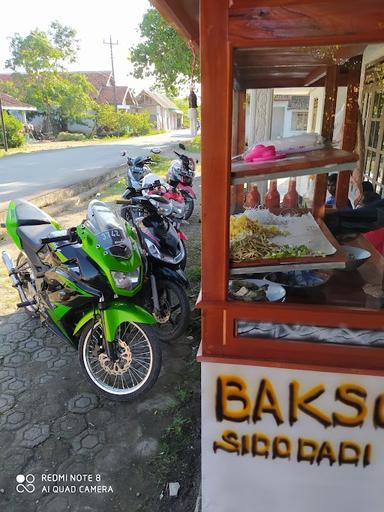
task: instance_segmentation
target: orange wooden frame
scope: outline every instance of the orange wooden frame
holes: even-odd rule
[[[227,293],[229,273],[229,228],[231,176],[230,172],[233,83],[232,61],[234,48],[266,46],[270,47],[335,43],[376,41],[384,38],[381,29],[374,29],[370,35],[356,31],[347,36],[334,37],[330,34],[310,37],[276,37],[269,39],[262,35],[245,33],[247,29],[246,16],[236,18],[229,16],[236,9],[252,8],[255,3],[249,0],[220,1],[200,0],[200,40],[202,83],[202,289],[200,306],[202,310],[202,359],[230,361],[243,360],[269,365],[376,374],[384,374],[384,363],[378,355],[382,349],[356,346],[343,346],[330,344],[236,337],[234,329],[237,320],[268,320],[273,322],[302,323],[309,325],[338,326],[341,322],[351,328],[384,329],[384,312],[357,308],[288,304],[258,304],[252,305],[227,301]],[[334,114],[336,73],[333,68],[328,76],[328,90],[334,91],[329,99],[324,131],[332,132]],[[351,109],[348,119],[348,140],[345,144],[345,149],[353,149],[355,109]],[[345,201],[347,173],[340,182],[337,201]],[[323,203],[325,178],[319,180],[317,208]],[[357,101],[355,77],[354,82],[349,89],[353,102]],[[244,118],[239,116],[237,121],[241,142]],[[304,5],[313,3],[300,1]]]

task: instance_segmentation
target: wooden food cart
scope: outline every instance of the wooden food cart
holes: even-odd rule
[[[379,512],[383,507],[381,483],[384,470],[384,324],[382,291],[384,262],[382,257],[361,235],[352,243],[370,250],[372,257],[355,272],[343,272],[346,261],[337,242],[323,225],[327,173],[338,172],[336,207],[346,206],[350,176],[358,158],[354,153],[358,123],[358,104],[362,65],[367,44],[384,42],[384,6],[382,0],[317,0],[151,0],[182,35],[200,48],[202,97],[202,289],[198,306],[202,312],[202,341],[199,359],[202,364],[202,502],[204,511],[322,512],[358,511]],[[240,269],[230,261],[229,217],[231,212],[243,203],[244,183],[300,175],[317,175],[311,210],[321,229],[335,247],[336,255],[324,258],[317,266],[326,265],[334,272],[320,294],[288,295],[285,302],[271,303],[264,301],[248,303],[228,297],[229,280]],[[246,89],[317,86],[326,88],[321,135],[332,140],[338,86],[347,86],[346,110],[342,148],[318,150],[286,159],[245,165],[231,162],[231,157],[244,151]],[[316,261],[296,260],[246,263],[246,271],[262,275],[271,265],[286,269],[316,268]],[[379,292],[374,297],[366,292],[366,284]]]

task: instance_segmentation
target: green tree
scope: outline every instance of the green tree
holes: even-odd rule
[[[155,75],[158,84],[168,94],[176,96],[178,94],[180,86],[185,85],[190,78],[192,69],[193,55],[188,45],[178,34],[161,16],[156,9],[150,9],[145,13],[139,28],[143,41],[131,48],[130,59],[134,66],[134,77],[141,78]],[[197,61],[196,66],[196,74],[199,75],[199,67]]]
[[[186,129],[190,126],[189,111],[189,102],[188,98],[173,98],[172,100],[178,108],[179,109],[183,112],[183,125]]]
[[[23,123],[19,120],[14,117],[15,116],[10,115],[5,111],[3,111],[4,122],[5,126],[7,141],[9,147],[12,148],[22,146],[25,142],[25,137],[23,131]],[[0,145],[4,146],[3,134],[2,130],[0,128]]]
[[[11,56],[6,62],[6,66],[16,72],[14,73],[12,84],[3,84],[2,89],[24,101],[33,105],[40,111],[47,115],[49,127],[55,118],[60,118],[61,129],[65,126],[67,119],[73,119],[78,121],[85,117],[94,106],[94,102],[90,95],[96,91],[83,75],[66,72],[65,65],[74,62],[79,48],[75,30],[56,21],[51,23],[49,30],[46,32],[36,29],[23,38],[19,33],[14,35],[10,44]]]

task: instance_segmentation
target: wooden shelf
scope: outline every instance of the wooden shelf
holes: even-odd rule
[[[254,182],[282,178],[327,173],[333,173],[348,170],[353,170],[358,157],[356,154],[342,150],[330,148],[332,149],[322,149],[301,153],[297,153],[291,154],[282,159],[256,163],[256,162],[247,163],[243,161],[239,162],[233,162],[231,172],[231,182],[233,185],[245,183],[252,181]]]

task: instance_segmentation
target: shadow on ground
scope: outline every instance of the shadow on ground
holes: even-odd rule
[[[196,368],[191,370],[198,341],[190,335],[170,345],[163,344],[163,367],[158,381],[153,389],[140,400],[130,403],[114,403],[97,396],[84,380],[77,358],[77,352],[43,327],[38,320],[32,319],[24,312],[0,317],[0,416],[0,443],[3,448],[0,467],[0,509],[7,512],[115,511],[160,510],[160,492],[168,476],[159,474],[162,459],[159,450],[164,430],[172,433],[171,425],[183,391],[189,396],[199,392],[199,379],[191,385],[188,376],[191,371],[196,375]],[[34,493],[16,491],[16,477],[20,474],[35,476]],[[187,484],[195,470],[191,467],[191,475],[174,475],[183,485],[180,500],[188,499],[189,494],[196,495],[196,491]],[[91,480],[51,482],[44,481],[51,475],[90,475]],[[80,486],[102,486],[98,492],[81,492]],[[196,437],[189,443],[192,454],[199,451]],[[55,493],[53,485],[58,485],[58,492],[68,486],[67,492]],[[191,414],[197,421],[195,409]]]

